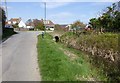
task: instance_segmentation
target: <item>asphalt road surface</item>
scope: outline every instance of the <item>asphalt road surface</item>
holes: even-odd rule
[[[0,79],[2,79],[4,81],[40,81],[41,79],[38,66],[37,59],[37,50],[36,46],[37,42],[37,35],[42,33],[40,31],[38,32],[39,31],[33,32],[35,31],[31,31],[27,32],[19,32],[19,33],[12,36],[4,42],[2,44],[2,48],[0,48],[1,53],[2,51],[2,56],[0,53],[0,68],[1,66],[2,65],[2,73],[0,73]],[[2,64],[1,63],[2,61]]]

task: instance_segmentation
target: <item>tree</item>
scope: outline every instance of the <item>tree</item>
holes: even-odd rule
[[[33,22],[35,29],[41,30],[45,30],[45,26],[43,22],[43,21],[36,19],[34,19]]]
[[[120,31],[120,12],[116,10],[116,4],[114,4],[116,3],[112,4],[112,6],[106,8],[107,10],[103,12],[105,13],[101,14],[103,15],[97,18],[94,18],[90,19],[90,20],[89,24],[94,28],[100,29],[101,33],[104,28],[105,31],[112,32],[116,32]]]
[[[114,27],[115,25],[115,30],[118,32],[120,32],[120,12],[117,11],[116,13]]]
[[[78,31],[81,29],[79,28],[84,28],[85,26],[85,24],[84,23],[79,21],[76,21],[72,24],[71,28],[72,26],[73,32],[74,33],[78,34]]]
[[[36,29],[41,30],[45,30],[45,27],[43,23],[41,22],[39,22],[35,27]]]
[[[72,26],[74,26],[72,27],[77,29],[78,28],[84,28],[85,26],[86,25],[82,23],[84,22],[76,21],[75,21]]]
[[[95,18],[94,18],[90,19],[89,25],[90,24],[91,25],[93,29],[95,29],[99,27],[99,20]]]

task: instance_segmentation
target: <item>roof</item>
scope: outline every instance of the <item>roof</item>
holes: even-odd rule
[[[50,20],[43,20],[44,24],[49,25],[54,25],[54,23]]]
[[[66,25],[60,25],[61,28],[66,28],[68,26]]]
[[[21,20],[21,18],[11,18],[10,20],[11,22],[15,21],[20,22]]]
[[[28,23],[26,23],[26,26],[34,26],[34,23],[32,22]]]

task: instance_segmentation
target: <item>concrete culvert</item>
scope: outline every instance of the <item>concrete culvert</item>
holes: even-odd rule
[[[55,36],[55,42],[59,42],[59,37],[57,36]]]

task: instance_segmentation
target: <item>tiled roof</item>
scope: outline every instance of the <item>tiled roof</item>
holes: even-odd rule
[[[15,21],[20,22],[21,18],[11,18],[10,20],[11,22]]]
[[[44,24],[49,25],[54,25],[54,23],[50,20],[43,20]]]

